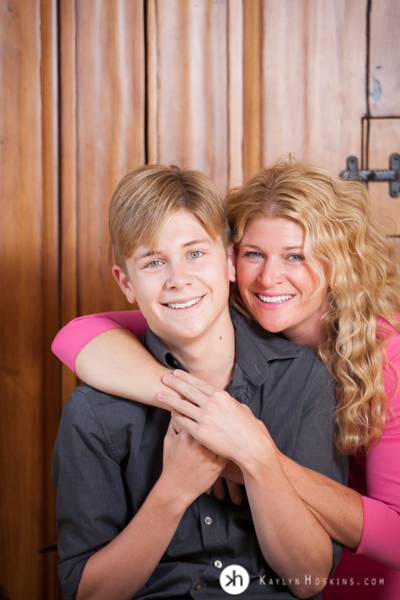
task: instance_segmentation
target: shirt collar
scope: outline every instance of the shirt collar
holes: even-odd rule
[[[277,360],[286,360],[296,358],[304,354],[307,350],[261,328],[256,322],[248,320],[236,311],[231,309],[231,317],[235,329],[236,361],[247,376],[258,386],[263,384],[266,379],[268,372],[268,363]]]
[[[161,341],[152,331],[147,325],[147,330],[144,339],[144,344],[148,351],[161,363],[168,368],[173,369],[179,369],[187,371],[186,367],[182,364],[179,360]]]
[[[250,322],[232,308],[230,312],[235,331],[236,358],[235,362],[252,381],[258,385],[263,385],[268,373],[268,365],[269,361],[291,359],[301,356],[307,349],[296,345],[276,335],[265,331],[255,322]],[[181,362],[161,341],[151,330],[148,326],[144,341],[144,345],[157,360],[168,368],[188,370]]]

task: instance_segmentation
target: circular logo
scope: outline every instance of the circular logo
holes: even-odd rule
[[[238,595],[242,593],[247,589],[249,585],[250,579],[249,575],[246,569],[238,565],[230,565],[224,569],[221,573],[220,578],[220,584],[223,590],[227,593],[231,595]]]

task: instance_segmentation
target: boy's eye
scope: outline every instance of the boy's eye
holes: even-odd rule
[[[203,253],[202,251],[193,251],[189,254],[189,258],[195,259],[200,257],[204,254]]]
[[[145,268],[153,268],[161,265],[162,263],[163,262],[159,260],[155,260],[147,264]]]

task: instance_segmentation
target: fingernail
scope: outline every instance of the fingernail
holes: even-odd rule
[[[164,392],[160,392],[159,394],[158,392],[157,398],[162,401],[165,399],[166,395]]]
[[[172,380],[172,376],[169,374],[167,374],[162,377],[163,381],[166,381],[167,382]]]

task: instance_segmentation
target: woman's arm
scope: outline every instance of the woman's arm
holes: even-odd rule
[[[386,354],[390,366],[384,367],[384,379],[386,395],[391,399],[387,421],[379,443],[367,454],[365,464],[366,486],[367,496],[362,497],[364,516],[364,525],[361,541],[356,552],[381,562],[395,569],[400,570],[400,415],[400,391],[397,380],[400,375],[400,335],[395,333],[386,348]]]
[[[187,373],[175,370],[175,375],[166,376],[166,381],[176,392],[189,400],[177,398],[168,394],[161,394],[161,399],[173,409],[172,417],[177,426],[187,430],[194,438],[217,454],[236,463],[242,472],[254,524],[259,544],[265,559],[277,574],[286,581],[293,594],[299,597],[309,597],[322,589],[332,567],[332,544],[329,536],[296,492],[284,472],[274,443],[265,433],[265,425],[255,417],[248,406],[237,401],[224,391],[218,390]],[[312,584],[305,583],[305,574],[311,578]],[[299,580],[305,585],[298,585]]]
[[[280,462],[287,476],[299,495],[307,505],[324,528],[332,538],[354,550],[360,542],[363,526],[363,509],[360,495],[355,491],[321,474],[300,465],[279,452]]]
[[[84,381],[90,385],[105,392],[157,406],[161,406],[157,399],[157,393],[166,388],[161,381],[161,377],[170,371],[150,355],[137,338],[146,332],[146,323],[140,311],[125,311],[121,312],[112,312],[86,316],[75,319],[62,328],[53,342],[52,349],[55,355]]]

